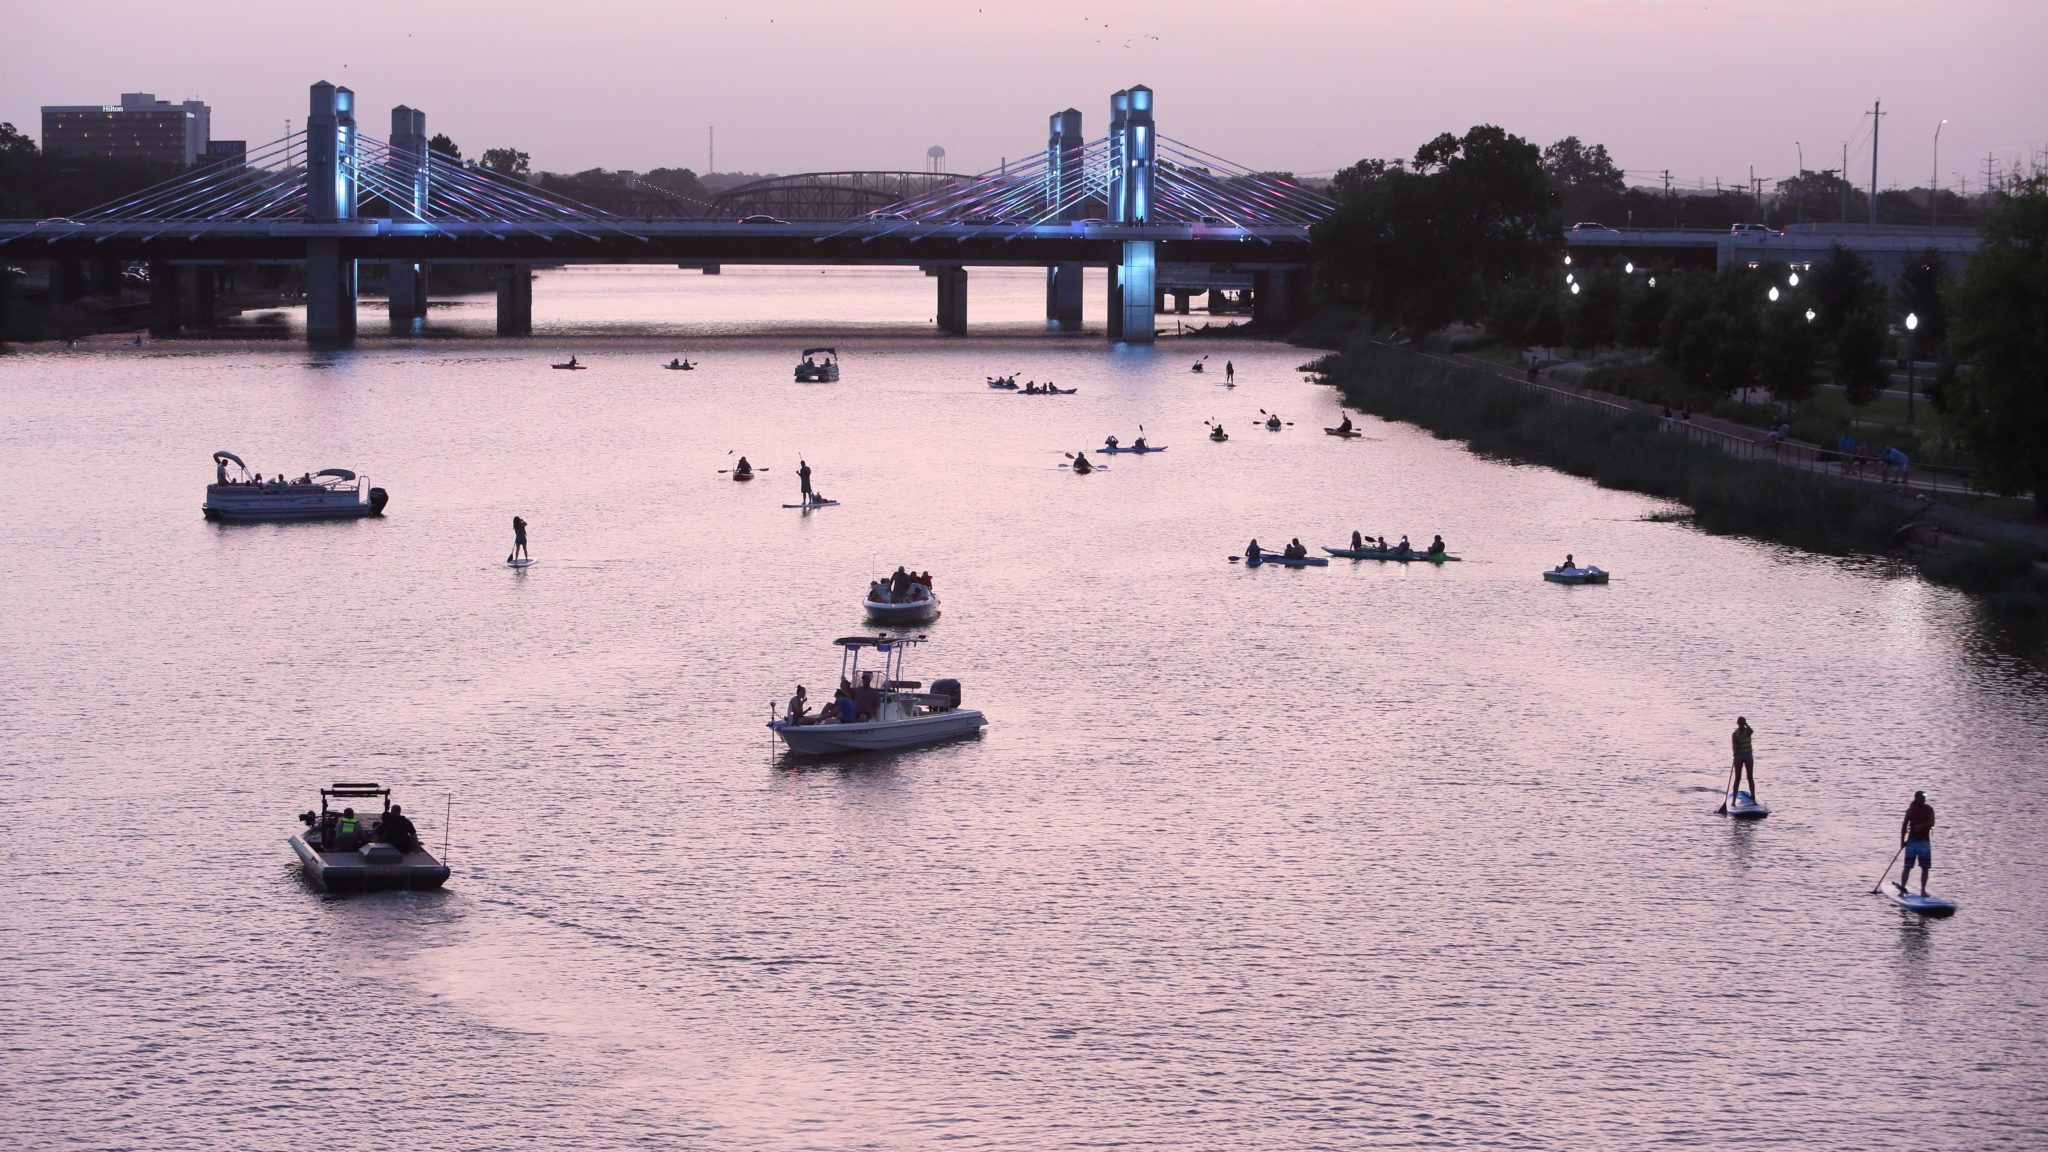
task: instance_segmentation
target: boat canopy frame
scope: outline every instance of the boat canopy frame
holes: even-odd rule
[[[381,797],[383,814],[389,814],[391,789],[372,782],[338,782],[320,789],[322,817],[330,812],[329,798],[339,799],[374,798]]]
[[[891,636],[885,635],[837,637],[832,643],[842,648],[841,680],[859,687],[858,677],[861,673],[860,656],[863,650],[870,650],[880,655],[882,666],[880,687],[886,689],[911,686],[914,682],[904,680],[902,674],[904,656],[911,647],[926,641],[926,636]]]
[[[829,356],[836,361],[836,348],[830,347],[805,348],[801,354],[803,357],[808,358],[821,353]]]

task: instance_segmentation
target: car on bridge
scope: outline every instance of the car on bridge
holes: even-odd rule
[[[755,214],[741,218],[738,222],[744,224],[770,224],[777,225],[786,224],[787,221],[765,214]]]
[[[1731,226],[1731,233],[1735,235],[1744,236],[1774,237],[1783,235],[1783,233],[1764,224],[1748,223],[1739,223]]]
[[[1576,233],[1599,233],[1618,234],[1619,230],[1610,226],[1595,222],[1580,222],[1574,224],[1569,231]]]

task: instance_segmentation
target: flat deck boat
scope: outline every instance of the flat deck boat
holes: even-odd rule
[[[1610,574],[1596,566],[1588,565],[1582,567],[1553,569],[1544,571],[1543,579],[1548,582],[1571,585],[1592,584],[1608,584]]]
[[[418,842],[416,831],[409,837],[397,829],[397,823],[411,824],[390,801],[390,790],[375,783],[343,783],[321,789],[321,812],[304,812],[299,818],[306,828],[289,836],[289,843],[303,864],[307,878],[326,891],[337,892],[440,888],[449,879],[450,869]],[[382,800],[377,814],[355,814],[351,801]],[[342,811],[336,811],[330,801],[344,801]]]
[[[795,368],[794,379],[798,382],[837,382],[840,378],[840,371],[836,356],[836,349],[828,347],[803,349],[802,359]]]
[[[267,479],[251,474],[241,459],[231,452],[218,451],[212,455],[216,465],[216,482],[208,485],[202,511],[208,520],[245,522],[360,518],[381,515],[388,501],[388,494],[382,487],[371,487],[353,471],[333,467],[292,479],[279,476]]]
[[[973,735],[988,723],[980,711],[961,708],[960,681],[948,678],[933,681],[930,692],[921,692],[922,682],[903,679],[903,656],[911,646],[924,642],[924,637],[893,637],[885,635],[841,637],[832,642],[842,649],[841,681],[852,686],[852,699],[842,706],[838,700],[828,701],[820,716],[797,718],[784,715],[767,723],[794,754],[816,756],[908,748]],[[863,655],[882,666],[861,668]]]

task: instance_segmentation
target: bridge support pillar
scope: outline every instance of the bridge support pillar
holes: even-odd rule
[[[309,342],[321,344],[344,344],[352,342],[356,334],[357,276],[356,260],[343,258],[340,241],[328,239],[309,240],[306,263],[307,337]]]
[[[1151,343],[1155,337],[1156,275],[1156,245],[1150,241],[1134,241],[1124,243],[1121,265],[1116,269],[1111,304],[1119,314],[1113,325],[1112,338],[1134,343]]]
[[[502,336],[523,336],[532,334],[532,271],[527,265],[513,265],[503,270],[497,278],[497,333]]]
[[[51,263],[48,270],[49,302],[53,305],[60,305],[78,299],[84,294],[85,283],[84,264],[75,260],[64,260]]]
[[[87,267],[88,278],[87,291],[93,295],[117,295],[122,291],[124,266],[122,261],[110,258],[94,258]]]
[[[967,331],[968,276],[965,266],[947,265],[937,269],[938,310],[937,318],[940,331],[963,336]]]
[[[188,328],[209,328],[214,327],[219,270],[216,266],[200,265],[185,268],[181,273],[173,272],[179,299],[179,314],[182,326]]]
[[[1307,301],[1307,274],[1299,271],[1264,271],[1253,273],[1252,325],[1259,331],[1282,331],[1290,329],[1301,321]]]
[[[153,338],[173,338],[181,335],[183,323],[181,269],[163,261],[152,261],[149,265],[149,332]]]
[[[1078,331],[1082,324],[1084,267],[1081,263],[1063,263],[1047,268],[1046,318],[1061,330]]]
[[[424,265],[408,262],[390,262],[386,267],[388,310],[393,328],[411,327],[415,321],[424,319],[427,309],[427,271]]]

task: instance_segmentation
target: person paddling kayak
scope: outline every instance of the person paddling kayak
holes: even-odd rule
[[[1366,546],[1366,542],[1359,531],[1355,530],[1351,536],[1351,544],[1350,546],[1353,551],[1362,551]]]
[[[1935,823],[1935,812],[1927,802],[1923,791],[1917,791],[1902,820],[1900,831],[1905,863],[1898,886],[1901,892],[1905,891],[1916,861],[1921,869],[1919,895],[1926,896],[1929,871],[1931,867],[1931,833]]]
[[[1733,752],[1733,774],[1731,780],[1731,791],[1740,791],[1742,779],[1746,770],[1751,795],[1756,796],[1756,786],[1754,776],[1753,730],[1747,723],[1746,718],[1738,716],[1736,727],[1731,736]]]
[[[734,474],[750,474],[753,470],[747,458],[743,456],[739,458],[734,469]]]
[[[1262,556],[1262,550],[1256,538],[1253,538],[1246,547],[1244,554],[1245,560],[1252,560]]]
[[[1439,534],[1434,536],[1431,544],[1428,550],[1428,554],[1432,556],[1444,555],[1448,548],[1440,534]]]
[[[1339,435],[1349,435],[1353,429],[1352,423],[1347,412],[1336,430]]]

